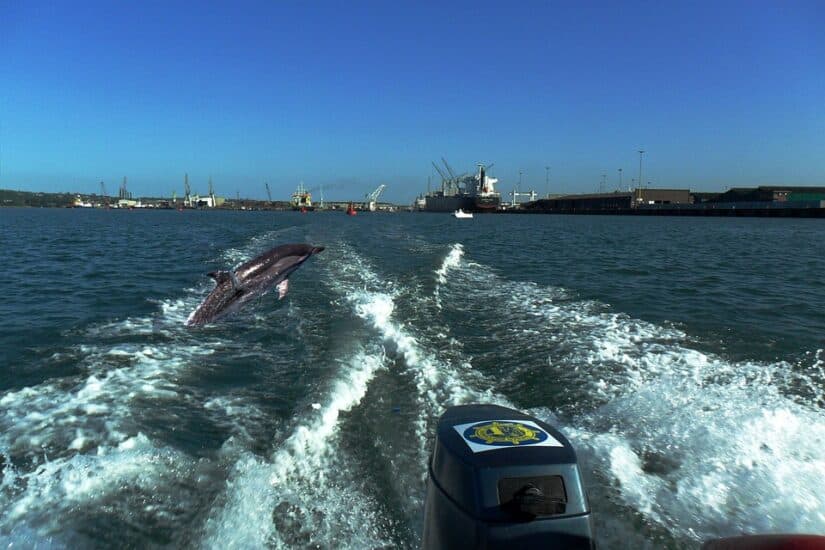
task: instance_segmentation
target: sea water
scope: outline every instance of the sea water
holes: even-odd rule
[[[819,220],[487,215],[460,221],[448,215],[239,212],[0,209],[0,546],[60,548],[161,546],[223,548],[291,547],[414,548],[420,544],[427,461],[437,417],[450,405],[483,402],[516,407],[554,424],[568,436],[579,453],[601,548],[695,548],[708,538],[755,532],[825,533],[825,223]],[[269,294],[227,321],[197,329],[184,327],[185,319],[214,285],[205,273],[234,266],[271,247],[295,241],[327,247],[293,274],[287,299]]]

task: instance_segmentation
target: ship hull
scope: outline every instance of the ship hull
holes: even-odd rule
[[[424,211],[433,212],[454,212],[459,209],[467,211],[473,209],[474,205],[473,197],[455,195],[457,196],[426,196]]]
[[[500,197],[494,195],[488,196],[452,195],[454,196],[429,196],[425,197],[425,204],[422,210],[429,212],[454,212],[460,209],[466,212],[492,212],[498,209],[500,202]]]
[[[500,205],[500,196],[496,195],[489,196],[480,196],[474,197],[474,211],[479,212],[489,212],[496,211]]]

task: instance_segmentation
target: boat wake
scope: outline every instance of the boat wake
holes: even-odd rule
[[[825,470],[825,351],[818,350],[797,362],[735,362],[707,350],[678,327],[654,324],[613,311],[607,304],[580,299],[569,290],[509,279],[471,258],[461,244],[439,245],[436,263],[413,275],[371,263],[366,252],[342,242],[326,242],[327,249],[312,268],[319,277],[317,288],[304,296],[297,287],[277,324],[265,314],[245,317],[244,332],[214,327],[194,333],[182,327],[186,317],[208,291],[208,281],[172,299],[158,300],[155,314],[87,326],[71,347],[54,353],[78,358],[72,374],[0,394],[0,544],[48,547],[151,545],[226,547],[418,547],[428,459],[436,420],[449,405],[485,402],[524,409],[559,426],[577,447],[595,512],[600,546],[691,546],[704,539],[746,532],[825,532],[825,497],[820,489]],[[234,264],[268,245],[274,237],[269,231],[238,248],[220,252],[219,263]],[[437,246],[414,243],[429,255]]]
[[[197,345],[171,338],[161,337],[162,342],[136,344],[123,340],[143,338],[156,319],[140,318],[91,328],[89,336],[96,341],[102,337],[118,343],[77,345],[73,353],[81,358],[81,374],[47,381],[38,385],[6,393],[0,399],[0,458],[4,465],[0,487],[0,532],[12,533],[12,540],[25,546],[59,532],[69,545],[78,544],[84,537],[66,532],[70,517],[79,518],[93,509],[103,516],[115,517],[122,514],[157,522],[159,538],[165,538],[174,527],[173,515],[185,516],[198,500],[197,462],[149,436],[151,427],[137,416],[141,410],[175,407],[191,401],[181,390],[176,379],[189,365],[212,353],[208,343]],[[173,333],[179,325],[178,304],[165,302],[165,314],[160,320],[167,334]],[[158,485],[177,486],[177,495],[155,491]],[[155,510],[163,510],[164,517],[155,516]]]
[[[346,547],[404,545],[417,538],[432,427],[440,414],[449,405],[479,401],[508,403],[494,392],[474,389],[486,385],[467,365],[448,365],[431,353],[394,317],[399,284],[380,277],[367,260],[345,245],[327,247],[326,267],[330,272],[326,278],[339,298],[337,303],[348,308],[373,334],[360,334],[361,341],[373,351],[361,350],[343,364],[316,412],[300,417],[291,432],[266,461],[248,455],[236,464],[233,477],[226,487],[227,500],[219,513],[207,522],[206,546],[316,545]],[[345,434],[354,428],[343,414],[355,415],[355,409],[375,406],[364,401],[380,372],[409,381],[413,390],[413,417],[398,418],[398,424],[389,426],[376,415],[360,414],[357,429],[383,441],[374,451],[405,475],[393,475],[396,504],[404,510],[401,526],[393,518],[396,514],[368,496],[375,490],[359,481],[358,456],[342,456]],[[409,435],[392,442],[392,434],[410,431]],[[442,274],[450,267],[442,266]]]
[[[603,510],[616,501],[676,539],[699,540],[748,532],[825,532],[825,495],[818,489],[825,476],[825,352],[818,350],[797,364],[737,362],[697,350],[686,334],[676,328],[659,326],[612,312],[602,304],[578,300],[565,291],[529,283],[507,281],[479,263],[467,262],[454,269],[449,285],[442,290],[445,312],[463,313],[467,303],[474,304],[475,321],[496,337],[496,357],[512,357],[507,368],[499,371],[503,379],[499,387],[516,402],[561,425],[593,474],[594,508]],[[529,378],[531,389],[527,393],[519,381]],[[473,365],[485,368],[483,353]],[[541,398],[553,407],[533,405]]]
[[[246,422],[228,422],[224,398],[211,396],[187,385],[186,381],[214,352],[227,344],[217,336],[200,334],[196,338],[182,326],[188,314],[206,290],[206,286],[186,290],[182,298],[157,300],[157,314],[91,325],[76,335],[77,343],[53,355],[77,358],[75,374],[45,380],[39,384],[4,393],[0,398],[0,542],[24,546],[71,547],[91,544],[119,546],[130,540],[146,540],[145,525],[152,525],[152,541],[164,545],[181,538],[180,522],[193,522],[213,493],[210,480],[220,474],[212,464],[167,443],[170,423],[185,440],[206,425],[222,426],[229,434],[248,435]],[[235,253],[245,253],[257,243],[252,242]],[[255,413],[255,405],[245,404],[245,411]],[[259,422],[261,414],[249,414]]]
[[[204,545],[213,548],[257,548],[265,546],[292,547],[296,545],[345,546],[362,547],[388,544],[380,521],[381,515],[373,511],[378,506],[363,494],[357,494],[358,480],[348,475],[347,468],[335,450],[340,415],[350,410],[363,399],[369,382],[383,365],[382,357],[359,352],[342,369],[320,409],[298,420],[290,436],[280,443],[269,459],[262,459],[246,452],[235,465],[225,488],[226,500],[215,515],[207,521]]]

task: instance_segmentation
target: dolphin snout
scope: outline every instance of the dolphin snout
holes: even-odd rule
[[[312,254],[316,254],[321,252],[326,248],[322,246],[316,246],[314,247],[313,247],[311,252]]]

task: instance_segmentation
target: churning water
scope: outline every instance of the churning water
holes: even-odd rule
[[[520,408],[558,426],[578,449],[602,547],[696,547],[707,538],[749,532],[825,532],[825,225],[819,220],[696,219],[539,216],[480,216],[471,221],[426,214],[364,215],[275,213],[0,210],[0,256],[4,270],[0,308],[0,545],[47,548],[154,546],[230,548],[277,547],[416,547],[420,541],[427,460],[437,417],[450,405],[485,401]],[[212,285],[205,272],[232,267],[274,245],[303,241],[327,247],[293,275],[287,300],[269,295],[226,322],[196,330],[183,323]]]

